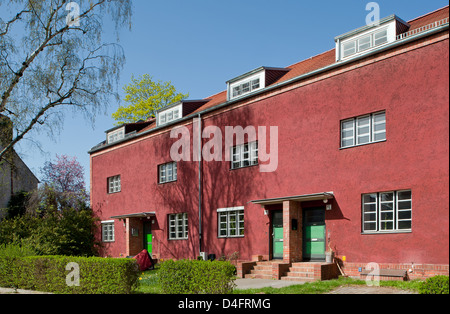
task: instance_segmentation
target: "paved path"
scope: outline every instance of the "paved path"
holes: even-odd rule
[[[19,289],[15,290],[15,289],[4,288],[0,288],[0,294],[52,294],[50,293],[40,292],[24,290]]]

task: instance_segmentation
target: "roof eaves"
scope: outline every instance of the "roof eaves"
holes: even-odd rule
[[[195,112],[174,122],[139,133],[133,136],[114,143],[105,145],[100,147],[96,146],[88,152],[90,154],[118,144],[137,137],[144,136],[151,133],[191,119],[193,116],[200,116],[244,100],[287,85],[306,78],[343,66],[379,53],[413,41],[431,35],[438,33],[449,28],[449,23],[422,33],[421,33],[396,41],[373,50],[363,55],[356,56],[356,57],[337,62],[295,77],[267,87],[238,99],[232,99],[208,108],[199,112]]]

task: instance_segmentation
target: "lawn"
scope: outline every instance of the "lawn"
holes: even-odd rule
[[[342,286],[355,285],[366,285],[365,281],[341,277],[341,278],[334,280],[318,282],[306,283],[302,285],[296,285],[280,288],[271,288],[271,287],[259,289],[235,290],[233,294],[258,294],[262,293],[267,294],[322,294],[327,293]],[[158,282],[159,267],[155,267],[157,269],[143,272],[140,277],[140,285],[137,293],[142,294],[161,294],[161,288]],[[387,287],[393,287],[404,290],[418,291],[421,281],[410,281],[406,282],[398,281],[381,281],[379,285]]]

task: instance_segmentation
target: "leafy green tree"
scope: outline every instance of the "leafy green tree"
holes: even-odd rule
[[[125,123],[132,123],[141,120],[145,120],[156,115],[156,111],[169,105],[180,101],[187,98],[188,94],[177,93],[176,89],[170,82],[156,81],[148,74],[145,74],[136,79],[133,75],[131,79],[132,82],[124,87],[126,94],[125,101],[129,104],[126,106],[120,106],[116,112],[112,114],[113,119],[115,119],[118,125]]]

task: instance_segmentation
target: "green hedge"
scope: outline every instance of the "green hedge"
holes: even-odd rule
[[[228,294],[232,292],[235,287],[234,281],[235,279],[235,266],[228,262],[216,261],[188,260],[180,260],[178,261],[168,260],[161,263],[159,275],[159,280],[163,294]]]
[[[449,294],[449,277],[447,276],[437,276],[429,278],[422,285],[419,290],[420,294]]]
[[[128,294],[133,292],[138,286],[139,270],[138,265],[134,259],[110,259],[94,257],[76,257],[54,256],[24,257],[0,257],[0,287],[49,292],[60,294]],[[66,268],[69,263],[76,263],[79,267],[79,286],[69,286],[67,283],[73,284],[75,277],[73,276],[76,270],[69,267],[67,271]]]

